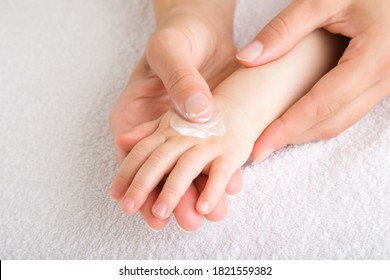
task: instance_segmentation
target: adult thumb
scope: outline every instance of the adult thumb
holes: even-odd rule
[[[328,1],[301,1],[299,0],[294,2],[275,17],[257,34],[253,40],[237,53],[236,57],[242,65],[249,67],[262,65],[278,58],[284,55],[290,50],[301,40],[314,30],[322,26],[327,19],[329,7]]]
[[[206,122],[212,117],[214,106],[212,95],[207,83],[198,70],[193,60],[192,47],[189,41],[183,33],[175,30],[164,30],[153,35],[146,48],[146,55],[148,62],[151,67],[162,81],[178,113],[188,120],[194,122]]]

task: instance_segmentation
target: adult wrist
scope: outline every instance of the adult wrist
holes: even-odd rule
[[[234,12],[236,0],[165,0],[154,0],[155,15],[157,28],[165,23],[166,21],[175,16],[178,16],[192,14],[192,15],[204,18],[207,14],[211,15],[206,17],[207,20],[211,21],[215,24],[220,22],[225,27],[228,22],[232,29],[233,22]]]

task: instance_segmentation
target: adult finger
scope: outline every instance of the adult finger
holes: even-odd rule
[[[243,183],[241,171],[239,168],[236,172],[234,172],[230,179],[230,180],[227,185],[225,190],[227,194],[232,195],[238,194],[241,191]]]
[[[196,211],[195,207],[198,196],[199,196],[197,188],[192,183],[181,199],[176,207],[173,211],[178,225],[182,230],[187,231],[194,231],[202,225],[203,219],[203,215],[201,215]],[[155,219],[159,219],[156,216]],[[156,197],[155,201],[158,199]],[[151,208],[152,210],[152,205]]]
[[[197,204],[197,209],[200,213],[205,215],[210,213],[215,207],[224,193],[227,185],[229,182],[231,177],[235,172],[236,169],[233,167],[232,160],[225,156],[226,157],[221,156],[213,161],[210,168],[209,177],[206,185],[204,191],[200,195]]]
[[[371,50],[362,44],[358,47],[352,42],[341,59],[339,64],[322,78],[311,90],[289,109],[278,119],[268,126],[256,142],[250,158],[260,161],[267,157],[273,151],[282,147],[290,143],[295,138],[309,129],[316,124],[332,117],[341,109],[355,99],[372,85],[378,81],[378,75],[373,54]],[[360,67],[364,65],[367,67]]]
[[[214,222],[223,220],[226,216],[228,212],[228,204],[227,195],[223,194],[219,201],[213,210],[208,214],[204,216],[208,221],[212,221]],[[195,207],[197,201],[199,196],[199,193],[202,193],[205,188],[206,184],[207,184],[208,176],[204,175],[205,174],[201,174],[194,180],[194,184],[196,185],[198,191],[198,195],[193,202],[193,206],[196,212],[198,213],[198,212]],[[233,174],[236,176],[237,172]]]
[[[212,116],[214,108],[213,99],[208,85],[197,69],[192,58],[195,46],[183,32],[173,29],[165,29],[156,32],[151,38],[146,49],[146,56],[149,64],[163,82],[167,90],[168,94],[171,98],[176,109],[183,117],[193,122],[204,122],[210,119]]]
[[[169,218],[165,219],[159,219],[154,216],[151,210],[154,203],[157,198],[160,191],[161,191],[161,187],[157,187],[151,192],[145,202],[142,206],[140,210],[141,213],[144,219],[147,226],[151,229],[155,231],[160,231],[168,224],[169,220]]]
[[[291,144],[299,144],[317,140],[328,139],[335,137],[359,120],[365,115],[386,96],[390,94],[390,77],[377,83],[371,87],[350,104],[344,108],[333,117],[332,118],[319,123],[304,133],[291,140]]]
[[[237,53],[236,57],[240,63],[247,67],[256,66],[269,62],[278,58],[285,54],[295,46],[300,41],[310,33],[316,29],[327,25],[329,20],[332,16],[340,11],[343,7],[336,0],[324,1],[306,1],[300,0],[294,2],[280,13],[273,19],[257,34],[253,40]]]

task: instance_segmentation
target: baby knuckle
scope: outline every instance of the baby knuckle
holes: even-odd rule
[[[194,164],[197,161],[191,156],[187,156],[180,159],[179,160],[177,164],[178,169],[185,173],[193,173],[195,169]]]
[[[170,185],[166,186],[164,186],[163,191],[172,199],[176,199],[180,197],[180,192],[178,188],[174,186]]]
[[[124,174],[120,173],[119,172],[116,176],[115,180],[114,183],[115,181],[115,186],[119,185],[123,186],[121,185],[126,185],[126,183],[128,187],[129,181],[129,180]]]
[[[223,174],[227,174],[231,173],[233,169],[232,166],[231,161],[227,159],[221,159],[216,162],[216,163],[213,167],[214,170],[219,173]]]
[[[132,149],[129,155],[130,158],[132,162],[139,162],[143,160],[145,156],[145,149],[144,145],[140,144],[138,144]]]
[[[157,169],[164,165],[164,164],[166,161],[166,156],[159,154],[155,154],[148,160],[150,161],[149,164],[150,164],[152,168],[156,168]]]
[[[130,188],[134,191],[138,192],[139,193],[145,193],[146,189],[145,191],[144,184],[139,181],[133,181],[130,186]]]

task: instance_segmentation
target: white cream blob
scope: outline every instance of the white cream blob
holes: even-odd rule
[[[171,118],[170,122],[170,126],[174,129],[180,134],[184,136],[188,136],[202,138],[207,138],[213,136],[222,136],[226,131],[223,117],[221,113],[215,114],[210,120],[205,123],[193,123],[188,121],[184,119],[180,116],[174,113]]]

